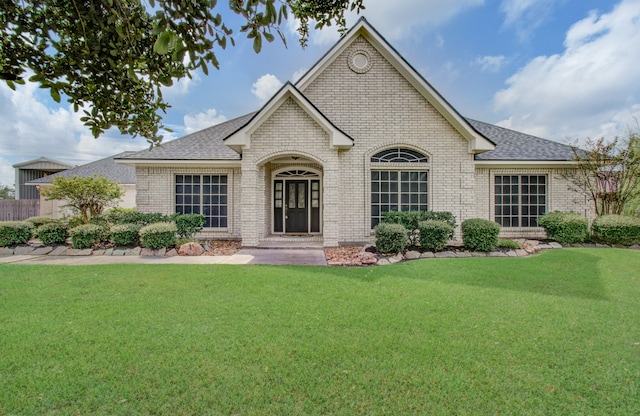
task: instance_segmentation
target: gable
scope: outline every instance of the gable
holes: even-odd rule
[[[343,118],[362,107],[371,106],[378,107],[375,112],[380,116],[380,107],[403,107],[407,114],[406,119],[425,115],[421,107],[429,107],[430,112],[439,116],[436,125],[444,122],[456,131],[468,144],[468,152],[476,154],[495,149],[495,144],[473,128],[420,74],[407,63],[365,19],[361,18],[359,22],[309,71],[295,85],[317,106],[324,112],[340,127],[352,134]],[[345,88],[351,87],[352,95],[340,97],[350,101],[349,110],[329,113],[332,106],[330,102],[335,96],[345,93]],[[407,85],[421,98],[422,103],[405,102]],[[337,121],[342,117],[344,121]]]

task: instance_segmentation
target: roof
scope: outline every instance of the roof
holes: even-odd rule
[[[45,177],[28,182],[33,185],[50,183],[55,178],[60,176],[62,177],[81,176],[88,177],[96,175],[101,175],[112,181],[122,184],[135,184],[136,180],[135,167],[122,165],[115,162],[114,159],[127,156],[136,152],[124,152],[119,154],[70,169]]]
[[[241,155],[224,144],[223,139],[246,125],[256,113],[254,112],[213,126],[190,134],[181,138],[167,142],[149,149],[136,152],[129,152],[128,155],[116,157],[122,160],[132,159],[139,160],[241,160]]]
[[[513,161],[517,160],[526,161],[568,161],[574,159],[574,154],[571,146],[497,126],[471,119],[467,119],[470,124],[480,133],[488,138],[496,144],[495,150],[475,155],[475,160],[508,161]]]
[[[14,168],[29,169],[54,170],[62,170],[72,168],[74,165],[64,162],[47,158],[45,157],[40,157],[40,158],[19,163],[13,165]]]

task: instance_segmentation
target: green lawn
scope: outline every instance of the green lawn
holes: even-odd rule
[[[640,407],[640,251],[564,249],[528,258],[484,258],[423,260],[382,267],[350,268],[275,266],[186,266],[182,265],[42,266],[0,265],[0,414],[69,414],[354,415],[639,415]]]

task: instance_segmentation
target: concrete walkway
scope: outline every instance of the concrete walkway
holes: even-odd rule
[[[241,249],[235,254],[228,256],[105,256],[62,256],[40,255],[22,255],[0,256],[0,264],[68,265],[90,265],[113,264],[231,264],[257,264],[280,265],[327,265],[323,249]]]

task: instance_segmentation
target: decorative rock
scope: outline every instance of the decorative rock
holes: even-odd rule
[[[441,251],[443,252],[438,252],[433,255],[437,258],[454,258],[456,257],[456,253],[452,251]]]
[[[154,254],[153,250],[150,249],[145,247],[146,248],[142,248],[141,251],[140,255],[143,256],[153,256]]]
[[[543,250],[552,249],[554,248],[549,244],[540,244],[538,247]]]
[[[193,242],[188,243],[184,244],[179,247],[178,254],[184,256],[201,256],[205,251],[203,247],[199,243]]]
[[[136,256],[140,255],[141,251],[141,247],[133,247],[135,248],[128,249],[126,250],[125,255],[126,256]]]
[[[375,264],[379,261],[378,260],[374,253],[366,252],[361,252],[357,253],[354,259],[355,260],[361,264],[359,265],[370,265]]]
[[[113,254],[114,249],[113,248],[109,248],[105,250],[104,255],[105,256],[112,256]]]
[[[468,258],[472,256],[470,252],[466,251],[460,251],[456,252],[456,257],[461,258]]]
[[[388,258],[389,263],[394,264],[402,261],[403,259],[404,261],[404,256],[400,253],[399,253],[394,256]]]
[[[611,248],[611,246],[603,244],[596,244],[596,248]]]
[[[16,255],[29,255],[33,253],[35,249],[29,246],[19,246],[15,248],[14,253]]]
[[[434,258],[435,256],[433,252],[428,251],[423,253],[420,256],[420,258]]]
[[[383,258],[378,260],[377,265],[382,266],[386,265],[390,265],[391,264],[389,260],[385,258]]]
[[[405,254],[405,258],[408,260],[414,260],[420,258],[420,254],[418,251],[410,250],[412,251],[407,251]]]
[[[165,256],[171,257],[180,255],[179,254],[178,252],[175,248],[167,251],[166,250]]]
[[[505,252],[497,251],[492,251],[487,254],[487,257],[507,257],[507,254],[503,253]]]
[[[162,248],[158,249],[153,251],[155,252],[153,252],[155,256],[165,256],[166,252],[166,248]]]
[[[635,244],[630,247],[628,248],[636,250],[640,250],[640,244]],[[1,255],[1,251],[0,253]]]
[[[65,246],[58,246],[49,253],[50,256],[56,256],[65,255],[64,253],[69,249]]]
[[[5,247],[1,247],[0,250],[0,256],[10,256],[14,254],[14,250],[13,248]]]
[[[103,249],[97,249],[99,250],[95,250],[92,252],[92,256],[103,256],[105,252],[105,250]]]
[[[112,256],[124,256],[126,252],[126,249],[122,248],[117,248],[113,250]]]
[[[550,246],[555,249],[559,249],[563,248],[561,244],[557,242],[553,242],[549,243]]]
[[[584,243],[583,246],[585,248],[596,248],[596,245],[594,244],[590,244]]]
[[[65,251],[63,255],[68,256],[90,256],[93,250],[91,248],[83,249],[73,249],[73,248]]]
[[[524,244],[522,245],[525,245],[533,247],[540,245],[540,241],[536,240],[526,240]]]
[[[516,253],[517,257],[525,257],[529,255],[530,254],[526,251],[522,249],[519,249],[515,250],[515,255]]]
[[[32,254],[37,255],[46,255],[53,251],[53,247],[46,246],[44,247],[40,247],[34,250]]]
[[[475,252],[471,252],[470,251],[471,257],[487,257],[487,253],[485,252],[479,252],[473,251]]]
[[[506,255],[509,257],[518,257],[518,256],[515,251],[516,250],[510,250],[506,252]]]

